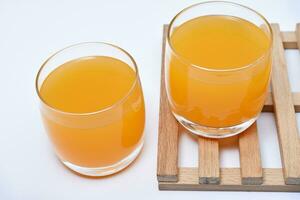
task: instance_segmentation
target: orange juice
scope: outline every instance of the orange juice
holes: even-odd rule
[[[69,61],[63,64],[50,73],[43,82],[40,91],[41,97],[45,103],[53,108],[46,107],[42,108],[43,119],[48,133],[60,158],[73,164],[84,167],[99,167],[111,165],[123,159],[127,156],[139,145],[141,145],[144,126],[144,105],[143,96],[138,77],[135,71],[127,64],[120,60],[111,57],[101,56],[95,56],[91,57],[84,57]]]
[[[173,52],[167,55],[167,67],[166,79],[168,95],[172,110],[177,115],[182,116],[188,120],[203,126],[212,127],[228,127],[240,124],[257,116],[261,110],[264,102],[269,81],[271,66],[271,57],[269,52],[271,40],[261,28],[243,19],[235,17],[222,15],[209,15],[192,19],[174,28],[173,32],[170,36],[169,42]]]

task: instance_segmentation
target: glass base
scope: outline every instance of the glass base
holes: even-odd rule
[[[236,135],[242,132],[252,125],[256,120],[257,116],[247,121],[240,124],[234,126],[226,127],[219,128],[202,126],[190,121],[183,117],[174,113],[173,114],[177,120],[181,125],[194,134],[210,138],[224,138]]]
[[[88,176],[98,177],[110,175],[118,172],[122,170],[131,164],[137,157],[142,149],[143,145],[143,142],[141,142],[141,143],[130,155],[118,162],[114,164],[109,166],[92,168],[86,167],[82,167],[71,163],[67,161],[62,160],[62,163],[70,169],[80,174]]]

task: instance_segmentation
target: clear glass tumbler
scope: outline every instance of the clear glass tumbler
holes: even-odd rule
[[[272,32],[270,25],[262,15],[247,7],[235,3],[217,1],[200,3],[184,9],[173,18],[168,27],[165,64],[166,68],[165,73],[167,94],[171,109],[177,120],[186,128],[195,134],[213,138],[221,138],[235,135],[243,131],[255,122],[261,111],[264,103],[270,79],[271,70]]]
[[[144,99],[138,72],[138,68],[132,56],[124,50],[112,44],[96,42],[78,44],[68,47],[52,55],[41,67],[36,78],[36,91],[39,97],[40,103],[40,109],[45,128],[59,158],[67,167],[81,174],[91,176],[102,176],[112,174],[121,170],[130,164],[137,156],[141,150],[143,145],[143,134],[145,119]],[[94,106],[102,102],[110,102],[114,99],[112,104],[108,104],[98,109]],[[128,80],[132,80],[124,91],[125,84],[118,82]],[[123,95],[116,96],[119,86],[123,91]],[[107,77],[104,76],[103,73],[111,74]],[[109,82],[113,85],[102,85]],[[122,80],[117,79],[122,75]],[[122,66],[117,69],[117,65]]]

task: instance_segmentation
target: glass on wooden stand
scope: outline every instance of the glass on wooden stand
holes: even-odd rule
[[[120,171],[131,163],[137,156],[141,150],[143,145],[143,134],[145,118],[144,103],[143,95],[138,73],[138,68],[133,58],[124,50],[116,46],[105,43],[96,42],[94,43],[82,43],[68,47],[56,53],[47,60],[42,66],[37,74],[36,83],[36,89],[41,103],[40,109],[45,128],[59,158],[69,168],[81,174],[91,176],[102,176],[111,174]]]
[[[255,11],[239,4],[227,2],[205,2],[188,7],[176,15],[170,23],[168,27],[165,66],[166,64],[166,83],[168,98],[173,114],[180,123],[194,134],[214,138],[221,138],[235,135],[243,131],[255,122],[263,107],[270,79],[271,67],[272,31],[270,25],[264,17]]]

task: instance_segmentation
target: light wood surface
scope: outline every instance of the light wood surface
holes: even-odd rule
[[[296,32],[295,33],[296,37],[295,38],[297,43],[297,47],[296,48],[300,49],[300,23],[299,23],[297,24],[296,25]]]
[[[176,120],[172,114],[169,107],[167,98],[166,93],[164,77],[164,65],[165,35],[167,30],[167,26],[164,26],[163,44],[162,53],[163,54],[161,74],[161,83],[160,106],[159,119],[158,142],[158,150],[157,171],[157,175],[158,181],[178,181],[177,173],[178,175],[178,140],[179,136],[178,129],[178,124]]]
[[[284,48],[285,49],[297,49],[299,45],[297,43],[296,35],[294,31],[284,31],[286,32],[281,32],[281,36]]]
[[[273,98],[271,93],[268,93],[267,95],[263,109],[263,112],[274,112]],[[292,98],[294,106],[295,112],[300,112],[300,94],[299,92],[296,92],[292,93]]]
[[[219,163],[219,144],[218,140],[208,138],[200,137],[198,138],[199,158],[199,162],[198,166],[199,172],[199,183],[202,184],[219,184],[220,180]]]
[[[296,36],[298,49],[300,50],[300,23],[297,23],[296,26]],[[300,112],[299,109],[300,111],[300,107],[298,110],[296,106],[295,106],[295,110],[296,112]],[[298,99],[300,103],[300,94],[298,98]],[[299,158],[300,156],[300,149],[299,152],[298,151],[299,154]],[[299,140],[299,145],[300,143],[300,138]],[[294,100],[294,105],[295,105],[295,101]]]
[[[260,152],[258,136],[257,131],[257,126],[255,122],[254,124],[245,131],[239,135],[239,150],[240,160],[241,172],[242,184],[247,185],[258,185],[262,184],[263,180],[262,169]]]
[[[284,174],[286,184],[300,184],[300,167],[299,146],[298,131],[293,100],[291,92],[289,83],[286,63],[284,55],[284,49],[281,38],[280,29],[278,24],[273,24],[272,26],[274,37],[273,60],[272,79],[271,83],[276,120],[278,136],[280,145],[282,163]]]
[[[241,182],[240,168],[221,168],[220,171],[221,181],[219,185],[207,184],[198,184],[198,168],[179,168],[179,178],[178,182],[174,183],[164,182],[159,182],[159,189],[162,190],[203,190],[207,191],[211,190],[216,191],[214,190],[223,191],[263,191],[286,192],[300,192],[300,185],[285,185],[282,170],[277,168],[272,168],[263,169],[263,181],[262,185],[242,185]]]

